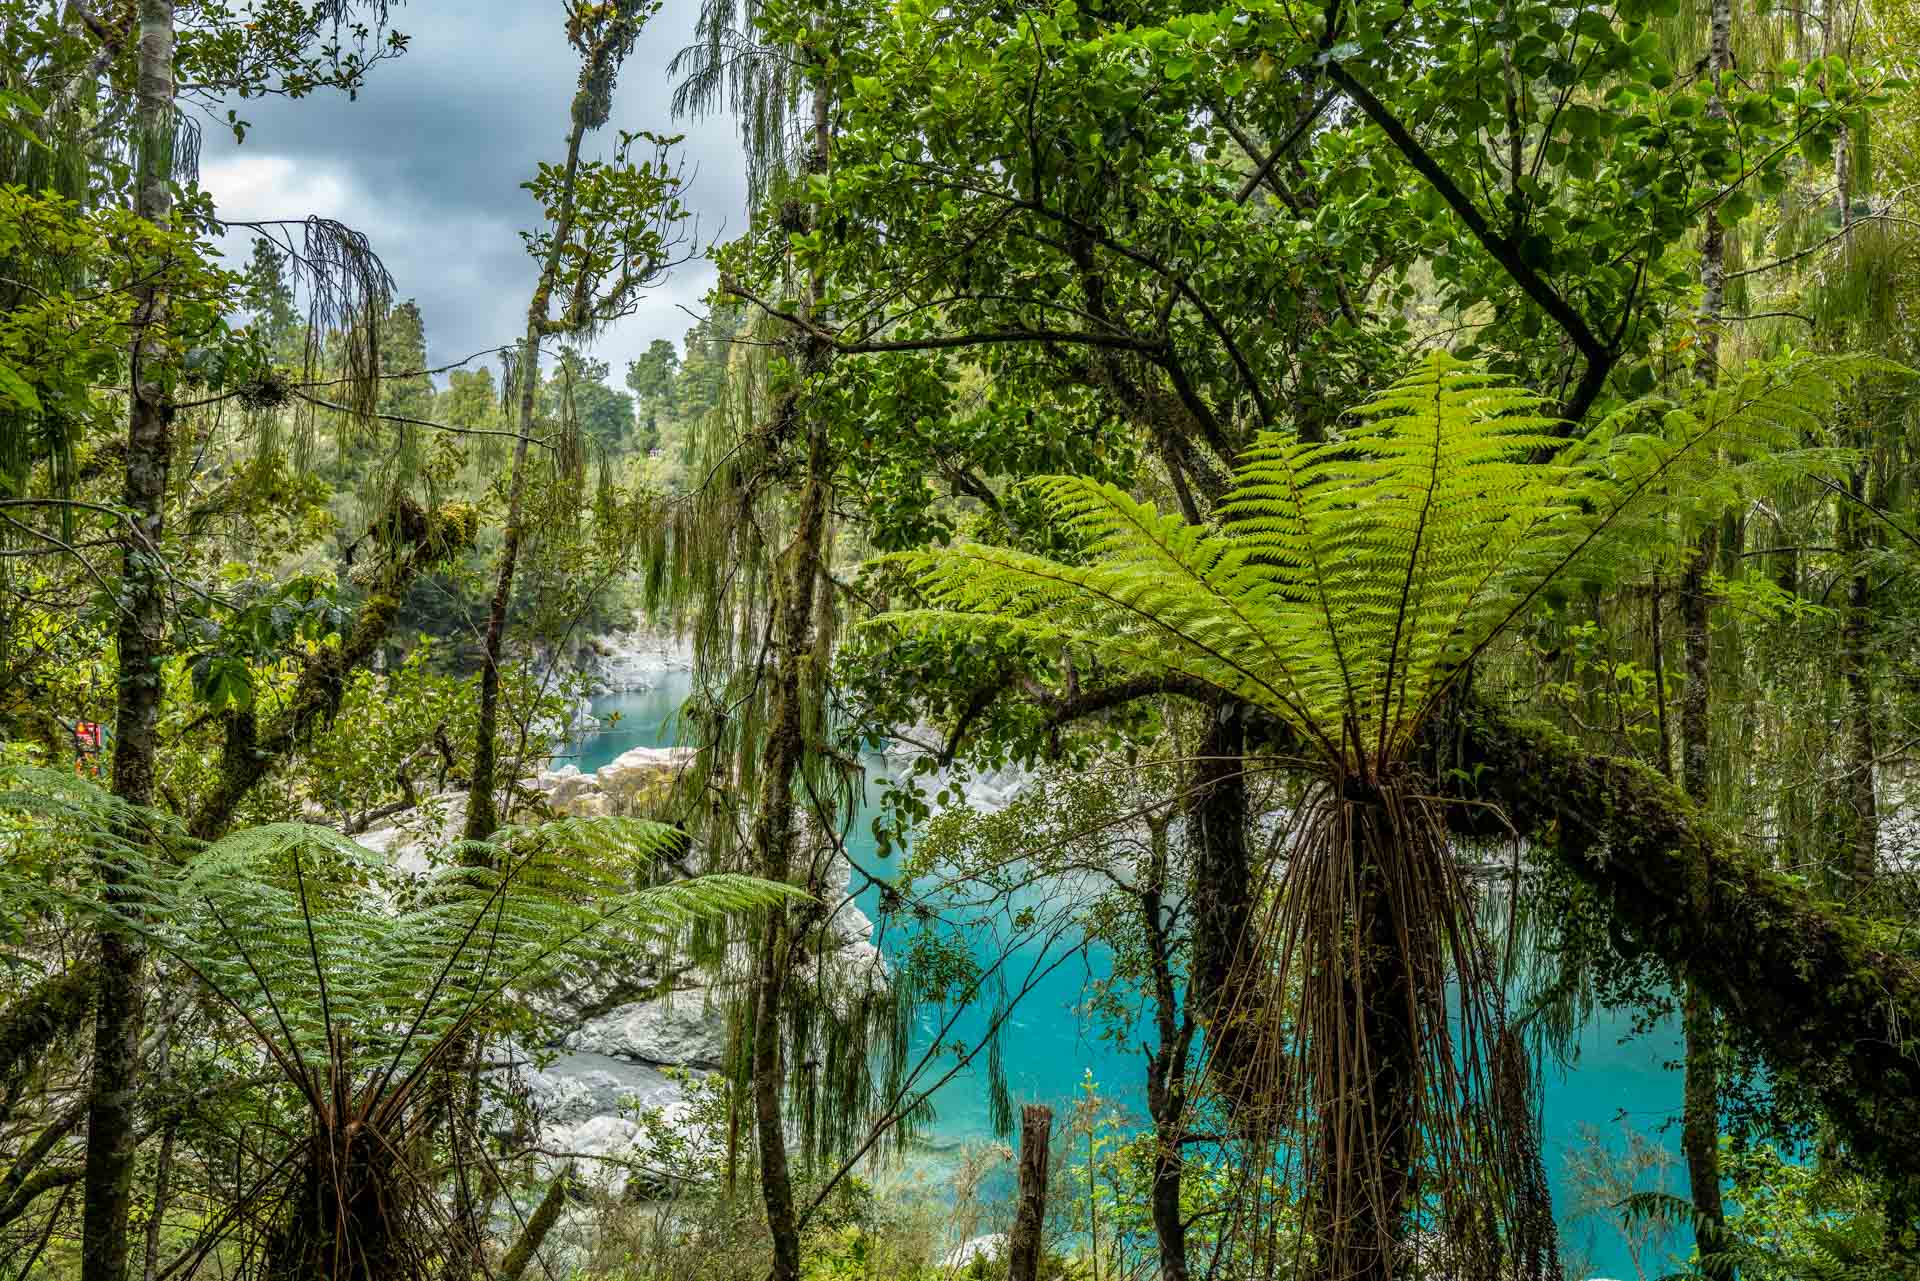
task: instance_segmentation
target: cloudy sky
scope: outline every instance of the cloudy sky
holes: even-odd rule
[[[520,187],[541,159],[560,160],[578,62],[565,40],[559,0],[413,0],[394,11],[395,25],[414,38],[404,57],[377,67],[356,102],[337,94],[236,104],[253,127],[239,147],[215,121],[206,123],[201,179],[228,220],[331,216],[366,233],[394,276],[399,298],[416,298],[425,316],[431,363],[440,364],[520,337],[535,270],[517,235],[535,221],[535,202]],[[731,118],[671,121],[666,63],[691,37],[699,0],[666,0],[624,68],[611,121],[588,141],[604,152],[617,128],[683,132],[689,204],[705,240],[744,229],[744,171]],[[598,341],[594,353],[612,366],[611,383],[620,386],[627,361],[657,336],[680,340],[713,280],[706,263],[685,266]],[[244,260],[245,242],[228,248]]]

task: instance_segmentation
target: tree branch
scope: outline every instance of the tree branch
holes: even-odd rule
[[[304,665],[284,710],[256,738],[247,751],[228,753],[218,779],[189,819],[188,831],[199,840],[214,840],[226,831],[247,793],[286,759],[315,726],[335,716],[345,696],[348,675],[369,661],[391,626],[408,588],[427,565],[455,550],[429,535],[394,551],[394,563],[377,589],[370,595],[338,649],[321,649]]]
[[[1585,366],[1576,390],[1562,408],[1562,418],[1576,425],[1596,400],[1618,358],[1618,350],[1602,339],[1572,305],[1542,276],[1524,260],[1515,241],[1495,231],[1473,202],[1394,114],[1337,62],[1327,63],[1327,74],[1382,130],[1408,163],[1432,185],[1483,247],[1491,255],[1529,298],[1542,308],[1567,335],[1581,355]]]
[[[1160,345],[1130,335],[1034,329],[1009,329],[957,335],[945,335],[909,340],[872,340],[844,341],[840,335],[792,312],[774,306],[732,280],[722,281],[722,291],[752,304],[766,314],[798,328],[842,354],[868,354],[949,349],[996,344],[1057,343],[1157,353]]]

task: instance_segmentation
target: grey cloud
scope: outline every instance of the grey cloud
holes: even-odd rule
[[[376,68],[357,102],[327,94],[296,102],[269,100],[231,104],[253,125],[243,146],[210,124],[201,168],[224,216],[235,218],[297,217],[322,212],[366,232],[396,279],[399,296],[418,299],[427,325],[431,357],[438,363],[517,338],[535,271],[517,234],[534,220],[533,198],[520,188],[542,159],[558,160],[578,65],[564,38],[560,5],[517,0],[418,0],[395,11],[395,24],[414,38],[407,55]],[[666,63],[691,37],[699,0],[667,0],[625,66],[609,127],[590,141],[606,149],[616,128],[687,134],[680,152],[692,181],[687,202],[706,238],[744,226],[744,176],[732,120],[673,121]],[[659,336],[679,340],[712,280],[711,269],[699,261],[682,268],[595,345],[619,376],[626,362]]]

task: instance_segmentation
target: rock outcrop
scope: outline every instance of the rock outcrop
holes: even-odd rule
[[[692,670],[691,654],[685,643],[666,633],[638,629],[608,634],[589,643],[579,662],[580,668],[608,690],[616,692],[654,688],[666,674]]]
[[[727,1031],[720,995],[700,987],[691,987],[618,1007],[566,1034],[562,1042],[567,1049],[640,1064],[679,1066],[709,1070],[721,1068],[726,1051]]]
[[[644,816],[660,812],[673,784],[674,774],[695,754],[693,749],[636,747],[591,773],[584,773],[571,763],[554,770],[545,770],[520,782],[524,792],[539,796],[556,813],[575,817]]]

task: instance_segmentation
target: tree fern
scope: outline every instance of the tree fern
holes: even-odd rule
[[[623,818],[564,819],[438,852],[425,873],[415,875],[330,830],[299,824],[265,826],[198,848],[163,817],[132,809],[86,782],[43,771],[20,771],[0,785],[1,900],[78,913],[111,913],[191,973],[251,1032],[261,1052],[301,1098],[308,1125],[268,1178],[244,1197],[271,1277],[425,1277],[448,1236],[425,1117],[441,1060],[503,1029],[517,995],[563,969],[639,948],[670,945],[698,919],[765,908],[796,896],[792,889],[729,874],[653,886],[650,873],[660,855],[678,853],[685,836],[663,825]],[[108,905],[87,891],[88,859],[101,850],[117,861],[130,894]],[[130,840],[137,823],[146,823],[151,840]]]
[[[1450,1249],[1492,1268],[1550,1266],[1550,1246],[1527,1227],[1546,1220],[1530,1112],[1498,1105],[1493,1067],[1508,1026],[1496,966],[1438,814],[1402,776],[1418,731],[1449,687],[1553,579],[1604,537],[1635,532],[1637,513],[1712,472],[1717,452],[1791,433],[1847,371],[1839,362],[1785,362],[1688,407],[1643,405],[1572,450],[1562,450],[1541,398],[1445,353],[1438,353],[1355,414],[1356,426],[1324,445],[1267,435],[1246,453],[1214,527],[1191,526],[1110,486],[1072,477],[1042,481],[1043,498],[1085,551],[1076,564],[977,543],[897,558],[928,604],[881,620],[905,628],[1009,629],[1131,675],[1179,675],[1268,710],[1318,758],[1324,782],[1298,809],[1265,928],[1242,945],[1265,974],[1260,986],[1206,1030],[1210,1046],[1256,1040],[1262,1052],[1221,1056],[1263,1077],[1227,1083],[1242,1142],[1275,1152],[1298,1173],[1321,1276],[1385,1281],[1406,1271],[1412,1225],[1425,1219],[1447,1230]]]
[[[382,857],[327,829],[283,823],[235,834],[199,852],[177,877],[148,879],[149,892],[137,906],[140,927],[245,1019],[294,1084],[310,1084],[331,1067],[343,1037],[362,1064],[382,1063],[377,1080],[406,1080],[457,1032],[498,1013],[506,997],[563,968],[671,939],[697,918],[765,907],[793,893],[743,876],[714,875],[652,887],[644,874],[684,838],[670,827],[628,818],[572,819],[504,831],[478,851],[461,846],[455,858],[485,853],[483,866],[447,862],[419,877],[404,876]]]

